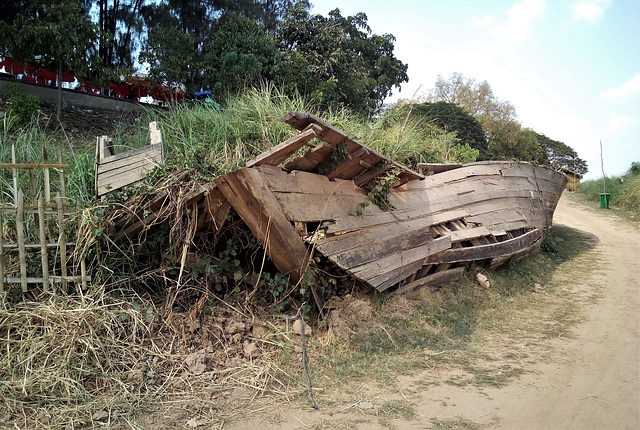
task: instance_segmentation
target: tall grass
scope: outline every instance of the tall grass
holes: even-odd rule
[[[260,89],[249,90],[240,97],[229,99],[222,108],[203,103],[177,106],[166,112],[149,111],[136,127],[122,130],[122,135],[116,138],[117,143],[127,141],[130,147],[144,146],[148,138],[145,124],[151,121],[157,121],[162,132],[168,168],[196,168],[206,180],[243,166],[248,160],[292,136],[296,132],[281,119],[284,114],[291,111],[312,113],[395,161],[415,167],[417,162],[461,161],[475,161],[476,154],[470,148],[459,145],[455,135],[427,125],[406,121],[406,116],[398,109],[392,108],[374,122],[367,121],[345,109],[340,109],[327,112],[319,112],[302,98],[292,98],[282,95],[275,87],[266,86]]]
[[[611,194],[610,206],[615,207],[620,207],[640,215],[640,162],[633,162],[631,166],[625,175],[614,177],[605,177],[606,192]],[[602,178],[599,179],[582,182],[578,188],[578,192],[589,201],[600,202],[600,195],[603,191],[604,187]]]

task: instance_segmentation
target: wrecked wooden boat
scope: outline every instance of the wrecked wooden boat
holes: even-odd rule
[[[348,274],[381,292],[401,293],[421,286],[436,284],[461,275],[470,265],[496,267],[538,249],[552,221],[554,211],[567,180],[563,174],[542,167],[508,161],[479,162],[462,165],[422,165],[431,174],[423,175],[394,162],[312,115],[289,112],[282,119],[299,131],[297,135],[253,159],[245,167],[218,178],[207,196],[207,209],[214,219],[223,220],[226,211],[231,206],[250,228],[280,271],[295,280],[301,278],[312,254],[319,252]],[[304,146],[310,149],[300,155]],[[321,143],[311,144],[317,138]]]

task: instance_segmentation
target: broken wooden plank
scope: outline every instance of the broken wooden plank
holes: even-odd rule
[[[334,170],[324,175],[329,179],[337,178],[346,179],[350,179],[367,169],[358,163],[368,157],[371,153],[367,147],[361,147],[352,153],[347,155],[347,158],[340,163]]]
[[[274,165],[278,165],[282,163],[311,140],[317,136],[321,129],[317,124],[310,124],[306,128],[297,135],[271,148],[267,151],[247,162],[246,167],[251,167],[263,164]]]
[[[414,281],[398,288],[390,293],[392,295],[404,293],[425,286],[434,286],[462,276],[465,271],[465,267],[458,267],[446,270],[445,270],[428,275]]]
[[[322,128],[322,132],[319,133],[317,137],[321,140],[331,145],[341,144],[345,147],[348,153],[353,153],[359,149],[367,146],[359,142],[350,138],[342,131],[332,126],[312,115],[298,112],[291,112],[283,116],[283,121],[295,128],[301,130],[305,128],[310,124],[316,124]],[[401,172],[400,176],[406,181],[414,179],[424,179],[423,175],[397,163],[394,163],[395,167],[399,168]],[[382,160],[387,159],[383,155],[378,153],[372,149],[367,147],[371,154],[374,154]],[[368,163],[372,165],[378,163]]]
[[[389,288],[399,283],[403,279],[418,271],[422,266],[422,262],[420,261],[413,262],[377,276],[366,281],[379,292],[384,292]]]
[[[418,169],[425,170],[431,174],[435,174],[459,168],[463,166],[463,164],[455,163],[418,163],[417,165]]]
[[[451,237],[445,236],[408,250],[403,250],[388,256],[350,269],[349,271],[359,278],[365,280],[372,279],[379,275],[417,261],[421,261],[435,254],[451,248]]]
[[[306,268],[309,256],[307,248],[294,228],[286,217],[279,204],[265,182],[258,170],[249,168],[243,168],[216,179],[214,182],[239,215],[251,230],[281,273],[289,275],[294,282],[300,280]]]
[[[541,240],[543,236],[543,229],[536,229],[515,238],[493,244],[483,245],[464,248],[448,249],[436,254],[430,256],[425,260],[425,264],[436,264],[460,262],[488,259],[494,258],[513,253],[520,249],[526,248]]]
[[[333,249],[338,244],[342,244],[345,249],[332,253],[326,252],[322,240],[318,241],[316,248],[331,259],[341,267],[345,268],[349,268],[385,258],[396,253],[417,247],[433,241],[434,240],[431,230],[429,226],[423,226],[421,230],[414,230],[384,238],[368,240],[356,247],[352,247],[351,240],[346,239],[337,243],[332,241]]]
[[[218,187],[215,187],[206,194],[204,204],[205,212],[209,215],[208,220],[211,229],[217,232],[221,230],[231,209],[231,205],[222,192]]]

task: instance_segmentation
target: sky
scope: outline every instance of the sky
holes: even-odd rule
[[[456,72],[480,82],[485,80],[491,85],[494,95],[514,105],[521,124],[573,148],[590,168],[584,179],[602,178],[600,146],[602,142],[604,171],[607,176],[617,176],[625,173],[634,161],[640,162],[640,0],[394,0],[311,0],[314,14],[326,15],[337,7],[344,17],[364,11],[373,34],[393,34],[396,38],[394,53],[397,58],[408,65],[409,82],[402,85],[387,101],[417,98],[425,95],[434,85],[439,75],[445,78]]]

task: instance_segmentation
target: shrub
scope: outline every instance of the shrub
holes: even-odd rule
[[[20,84],[18,83],[8,83],[6,86],[6,90],[7,102],[9,106],[8,112],[15,118],[15,122],[19,125],[29,124],[37,111],[40,105],[38,97],[31,95],[25,95]]]

